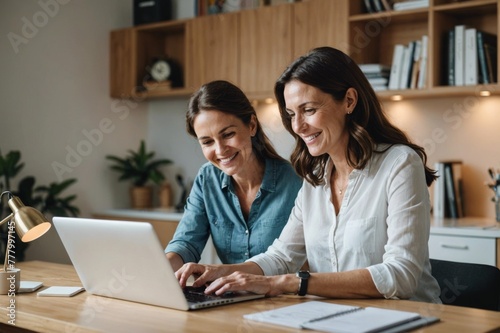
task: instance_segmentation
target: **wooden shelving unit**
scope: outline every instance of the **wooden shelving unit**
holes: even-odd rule
[[[316,46],[330,45],[345,51],[360,64],[369,63],[381,63],[391,66],[394,46],[399,43],[406,44],[425,35],[429,37],[426,87],[422,89],[411,89],[384,91],[377,93],[382,100],[390,100],[395,94],[407,99],[423,99],[462,96],[478,96],[486,90],[492,95],[500,95],[499,83],[473,86],[447,86],[444,73],[446,48],[443,40],[446,32],[459,23],[474,27],[498,36],[499,28],[499,0],[430,0],[430,7],[404,11],[391,11],[375,13],[366,13],[363,0],[304,0],[300,2],[238,12],[151,24],[112,31],[110,37],[110,95],[115,98],[133,98],[142,99],[188,96],[204,83],[216,79],[227,79],[239,85],[250,98],[272,97],[274,82],[287,65],[297,56]],[[146,67],[153,57],[166,55],[178,62],[184,72],[182,85],[167,91],[143,91],[142,81],[146,74]]]
[[[389,99],[396,95],[409,99],[463,96],[479,96],[486,91],[493,95],[500,95],[500,85],[496,83],[486,85],[466,86],[448,86],[446,82],[446,46],[444,41],[447,32],[456,25],[463,24],[497,35],[498,42],[499,22],[498,18],[499,8],[498,0],[430,0],[430,7],[403,11],[389,11],[374,13],[366,13],[363,0],[349,2],[349,53],[359,64],[368,63],[379,63],[391,65],[394,47],[397,44],[407,44],[411,41],[421,39],[423,34],[429,37],[426,89],[409,89],[384,91],[377,94],[384,100]],[[498,55],[496,60],[498,65]]]
[[[134,98],[140,101],[145,99],[184,96],[189,96],[202,84],[215,79],[225,79],[237,84],[251,99],[259,99],[273,97],[274,82],[290,62],[297,56],[316,46],[327,45],[342,45],[341,49],[347,52],[347,1],[315,0],[307,0],[300,2],[266,6],[251,10],[198,17],[191,19],[150,24],[112,31],[110,37],[110,95],[115,98]],[[177,61],[183,69],[183,84],[170,90],[146,90],[141,86],[146,73],[146,67],[153,57],[157,57],[165,55]]]

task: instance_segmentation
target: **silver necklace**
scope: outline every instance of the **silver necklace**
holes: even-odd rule
[[[347,185],[347,181],[343,188],[342,187],[338,187],[339,196],[340,195],[342,195],[344,190],[345,190],[345,189]]]
[[[347,180],[344,185],[345,186],[337,186],[339,195],[342,195],[346,188],[348,183],[348,178]],[[339,180],[338,176],[337,179],[338,180]]]

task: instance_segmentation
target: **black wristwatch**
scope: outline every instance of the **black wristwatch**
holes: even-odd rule
[[[299,287],[297,293],[300,296],[304,296],[307,294],[308,284],[308,280],[310,276],[310,275],[309,271],[298,271],[296,274],[296,276],[300,279],[299,283]]]

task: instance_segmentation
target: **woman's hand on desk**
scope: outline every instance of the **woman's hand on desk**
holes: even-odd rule
[[[187,263],[175,272],[176,278],[178,279],[181,286],[183,288],[185,287],[190,276],[193,276],[195,279],[193,283],[193,287],[199,287],[208,284],[212,281],[222,276],[230,274],[231,272],[227,266],[231,265],[205,265],[193,263]]]
[[[225,287],[225,292],[226,291],[246,290],[241,285],[241,282],[244,286],[243,275],[247,276],[249,281],[251,277],[257,277],[262,278],[263,273],[259,266],[252,262],[247,262],[243,263],[237,264],[213,265],[205,265],[193,263],[184,264],[180,269],[175,272],[176,277],[179,281],[181,287],[185,287],[190,276],[194,277],[193,287],[199,287],[205,285],[212,285],[218,278],[227,277],[221,281],[234,281],[235,279],[240,281],[240,283],[233,286]],[[209,288],[210,293],[222,294],[224,291],[217,291],[223,287],[220,280]],[[238,288],[236,289],[226,290],[229,288]]]
[[[245,273],[238,271],[227,276],[216,279],[205,289],[205,294],[212,294],[221,295],[226,292],[245,291],[252,292],[258,294],[263,294],[267,296],[274,296],[282,294],[295,292],[298,283],[295,275],[285,275],[265,276]],[[290,277],[294,278],[292,283]]]

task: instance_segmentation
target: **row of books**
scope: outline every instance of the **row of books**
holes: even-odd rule
[[[390,75],[389,80],[388,89],[392,90],[403,89],[422,89],[426,87],[428,54],[428,36],[424,34],[420,40],[413,40],[406,45],[404,44],[396,44],[394,48]]]
[[[447,70],[446,83],[450,86],[462,86],[482,84],[487,84],[497,82],[497,36],[475,28],[464,25],[457,25],[447,33],[447,51],[446,55],[447,59]]]
[[[429,0],[364,0],[365,7],[367,13],[372,13],[395,10],[394,11],[410,10],[411,9],[424,8],[429,6]]]
[[[274,5],[283,3],[296,2],[301,0],[196,0],[196,16],[200,16],[216,14],[224,13],[257,8],[263,6]]]
[[[460,218],[465,216],[462,179],[462,161],[442,161],[435,164],[438,178],[434,184],[433,215],[436,218]]]
[[[363,64],[359,65],[360,69],[364,73],[372,87],[376,91],[384,91],[388,89],[388,85],[390,72],[390,66],[382,64],[374,63],[372,64]]]

